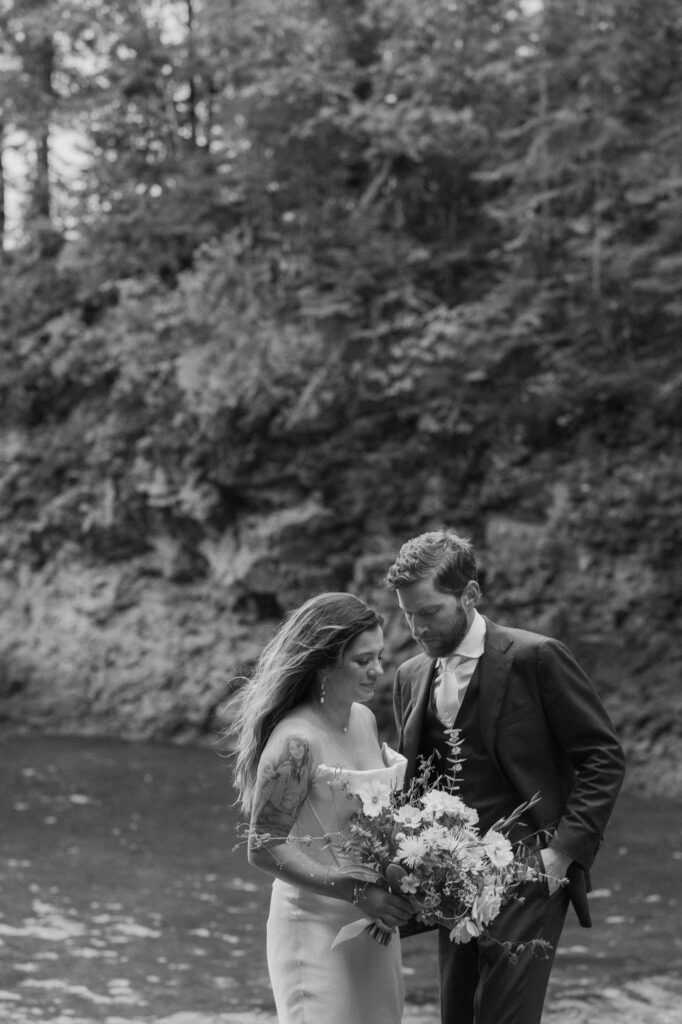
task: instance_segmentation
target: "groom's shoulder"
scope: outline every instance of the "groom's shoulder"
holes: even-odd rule
[[[513,645],[518,649],[535,648],[548,643],[558,643],[553,638],[529,629],[498,624],[486,618],[486,642],[496,647],[503,649]]]
[[[410,679],[419,674],[429,669],[433,660],[423,653],[420,653],[399,664],[396,674],[396,678],[400,681]]]

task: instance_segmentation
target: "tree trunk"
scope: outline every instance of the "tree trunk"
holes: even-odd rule
[[[6,224],[5,195],[4,149],[5,133],[4,121],[0,120],[0,264],[4,261],[6,242],[5,236]]]
[[[37,88],[39,100],[36,112],[36,123],[33,131],[35,143],[35,172],[31,205],[31,219],[50,220],[51,206],[50,165],[50,125],[54,94],[52,82],[54,62],[54,46],[51,37],[44,37],[32,48],[35,65],[33,72]]]

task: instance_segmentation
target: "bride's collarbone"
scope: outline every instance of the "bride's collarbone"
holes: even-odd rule
[[[305,710],[305,718],[308,723],[312,757],[317,763],[356,771],[369,770],[384,767],[380,746],[373,732],[368,726],[368,719],[356,705],[352,705],[346,719],[341,715],[331,716],[326,709],[309,703]]]
[[[384,767],[380,747],[374,738],[368,741],[368,735],[361,729],[350,727],[346,733],[337,733],[326,731],[320,742],[320,762],[329,766],[354,771],[368,771]]]

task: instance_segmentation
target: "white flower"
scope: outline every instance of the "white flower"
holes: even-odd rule
[[[504,867],[511,863],[513,859],[513,849],[508,839],[500,833],[490,830],[486,834],[481,841],[487,855],[492,864],[498,868]]]
[[[484,889],[474,901],[472,909],[472,916],[477,925],[484,926],[488,924],[497,917],[501,906],[501,895],[497,888],[493,887]]]
[[[400,881],[400,888],[403,893],[408,894],[412,894],[417,892],[419,887],[420,881],[417,875],[411,874],[405,874]]]
[[[415,828],[420,825],[422,818],[422,813],[419,809],[409,805],[405,805],[396,811],[394,815],[395,821],[405,827]]]
[[[446,828],[438,825],[432,825],[425,828],[420,832],[419,836],[429,847],[433,849],[452,853],[457,849],[459,844],[458,837]]]
[[[485,856],[485,852],[481,845],[481,837],[473,830],[466,827],[458,827],[453,829],[443,828],[449,838],[444,841],[443,849],[447,850],[459,863],[460,869],[469,872],[477,872],[490,864]]]
[[[377,817],[382,811],[390,806],[391,789],[387,784],[383,783],[378,779],[374,778],[360,785],[354,794],[361,799],[363,806],[363,812],[369,817]]]
[[[433,817],[437,818],[444,814],[458,817],[469,824],[476,824],[478,817],[476,810],[467,806],[459,797],[441,790],[431,790],[422,797],[421,802],[425,811]]]
[[[450,932],[449,935],[450,941],[462,944],[467,942],[472,938],[477,937],[480,933],[480,928],[471,919],[465,919],[458,922]]]
[[[460,806],[456,814],[469,826],[476,826],[479,820],[479,816],[477,810],[467,805],[460,801]]]
[[[397,858],[409,867],[414,867],[423,860],[428,851],[427,845],[421,838],[414,836],[409,837],[405,837],[401,842],[397,852]]]

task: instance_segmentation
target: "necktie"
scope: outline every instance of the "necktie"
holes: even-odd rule
[[[436,692],[436,706],[440,719],[445,722],[454,722],[470,678],[470,673],[461,670],[462,664],[472,660],[460,655],[454,655],[444,661],[441,679]],[[460,669],[460,677],[457,673],[458,668]]]

